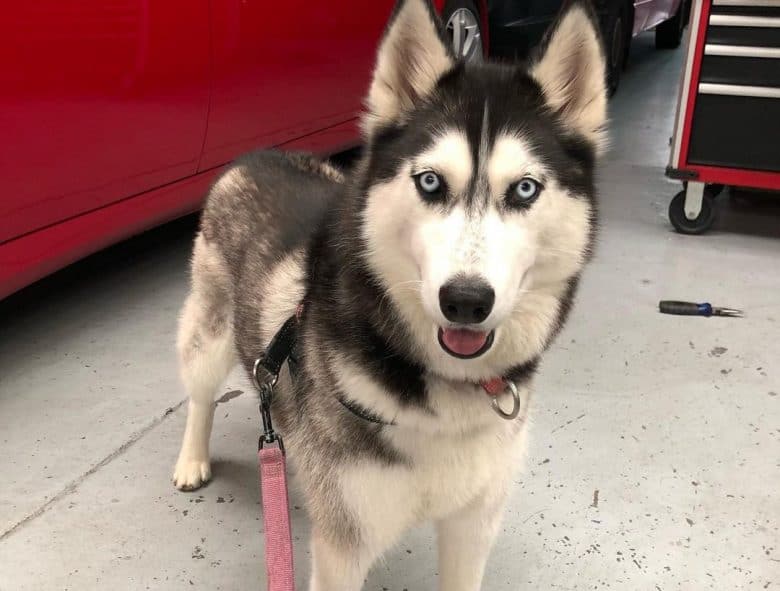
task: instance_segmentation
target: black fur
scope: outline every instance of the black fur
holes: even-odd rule
[[[336,209],[328,217],[313,241],[309,259],[309,283],[305,301],[318,334],[329,335],[331,345],[338,348],[370,373],[372,377],[398,396],[403,404],[425,405],[424,367],[412,358],[405,345],[411,341],[405,332],[392,303],[385,295],[379,281],[368,269],[355,247],[362,248],[362,243],[359,234],[360,222],[355,210],[349,209],[342,216]]]

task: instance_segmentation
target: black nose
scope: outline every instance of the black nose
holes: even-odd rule
[[[491,286],[479,277],[469,277],[464,276],[454,278],[441,287],[439,291],[440,308],[445,317],[451,322],[468,324],[479,323],[485,320],[489,315],[493,307],[495,299],[495,293]]]

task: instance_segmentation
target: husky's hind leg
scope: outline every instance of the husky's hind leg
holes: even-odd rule
[[[209,480],[211,475],[209,452],[209,442],[215,406],[215,394],[236,362],[233,328],[233,309],[229,275],[221,255],[215,246],[200,235],[195,240],[192,270],[192,290],[185,303],[180,320],[177,346],[182,380],[190,397],[186,426],[181,449],[173,477],[174,486],[182,490],[194,490]]]
[[[365,548],[359,546],[353,547],[338,546],[328,541],[315,530],[312,535],[312,570],[309,591],[358,591],[362,588],[365,577],[374,559],[374,555],[368,555]]]

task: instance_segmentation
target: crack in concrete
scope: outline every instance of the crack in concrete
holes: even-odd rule
[[[132,434],[127,441],[79,476],[71,481],[38,508],[24,517],[9,528],[0,534],[0,543],[24,526],[43,514],[53,505],[72,493],[91,475],[110,463],[129,449],[143,437],[181,407],[189,398],[185,398],[173,406],[166,409],[163,414],[155,418],[143,427]]]
[[[575,422],[580,420],[586,416],[585,412],[573,419],[571,419],[560,425],[552,430],[551,433],[554,433],[562,429]]]
[[[243,390],[233,390],[224,394],[216,400],[216,406],[222,403],[226,403],[235,398],[243,394]]]

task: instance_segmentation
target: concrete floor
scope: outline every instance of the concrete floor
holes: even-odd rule
[[[501,534],[490,561],[483,589],[762,589],[780,587],[780,498],[780,378],[777,343],[780,333],[780,201],[739,207],[724,201],[718,229],[703,237],[673,234],[666,219],[667,204],[679,187],[663,179],[682,52],[655,52],[647,35],[634,46],[631,66],[612,105],[613,146],[602,172],[603,229],[597,257],[587,273],[576,312],[547,358],[538,383],[532,441],[526,469],[518,475]],[[213,435],[214,480],[206,489],[190,494],[176,492],[169,481],[185,419],[173,348],[176,315],[187,289],[187,263],[194,221],[188,218],[91,258],[0,304],[0,590],[99,589],[264,589],[260,514],[254,460],[258,415],[247,383],[237,374],[225,385]],[[414,531],[370,573],[366,590],[416,591],[436,587],[435,546],[430,528]],[[655,307],[661,298],[700,300],[746,309],[744,320],[660,316]],[[296,492],[291,499],[300,588],[308,577],[307,521]]]

